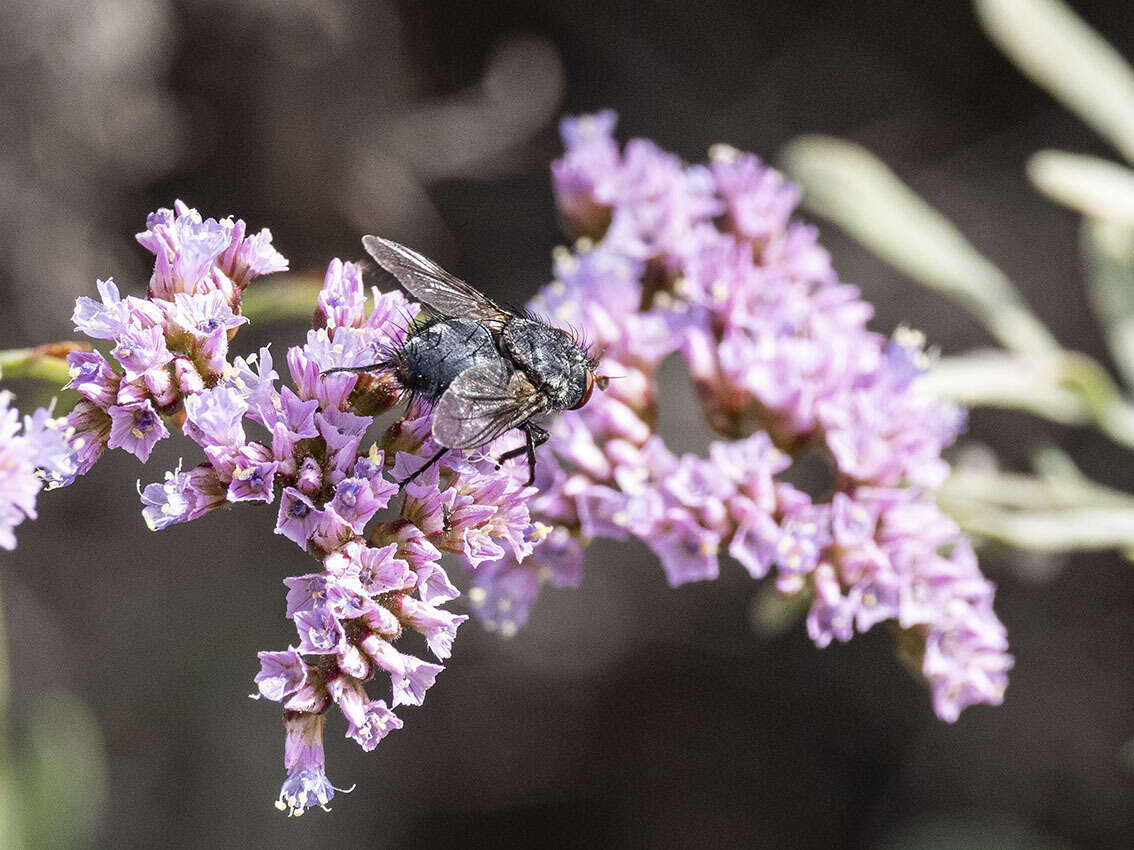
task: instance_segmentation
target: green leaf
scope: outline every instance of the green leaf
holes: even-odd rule
[[[761,587],[758,593],[751,601],[749,607],[749,620],[754,631],[761,636],[767,638],[777,637],[803,620],[809,609],[814,595],[808,588],[791,595],[780,592],[774,585],[768,584]]]
[[[987,373],[981,373],[972,360],[945,363],[926,381],[936,392],[964,403],[1016,407],[1068,424],[1092,424],[1117,443],[1134,449],[1134,407],[1100,364],[1082,353],[1062,349],[1024,302],[1007,276],[981,255],[949,221],[903,184],[887,167],[865,149],[844,140],[819,136],[804,136],[789,143],[782,157],[787,171],[805,187],[804,204],[836,223],[870,250],[917,281],[947,295],[971,311],[1015,356],[1014,363],[986,355]]]
[[[982,460],[974,463],[959,462],[936,496],[939,504],[967,533],[1027,551],[1057,553],[1116,548],[1127,557],[1134,546],[1134,496],[1099,484],[1083,476],[1068,456],[1052,446],[1036,452],[1033,461],[1039,474],[1034,475],[1000,470]]]
[[[1088,216],[1128,226],[1134,226],[1134,170],[1102,158],[1053,150],[1044,150],[1033,155],[1028,162],[1028,175],[1035,186],[1049,198]]]
[[[831,220],[875,254],[915,280],[951,298],[973,313],[1005,347],[1022,353],[1041,354],[1059,350],[1054,338],[1029,309],[1008,277],[975,249],[954,225],[910,189],[879,160],[863,148],[845,140],[813,135],[792,140],[780,156],[785,169],[805,189],[804,204],[812,211]]]
[[[967,532],[1008,544],[1018,548],[1050,552],[1094,551],[1115,548],[1126,550],[1134,545],[1134,507],[1097,507],[1047,511],[1000,512],[990,511],[953,514]],[[946,505],[945,509],[952,513],[952,509]]]
[[[1057,358],[1021,356],[997,350],[978,350],[938,360],[920,380],[918,385],[937,396],[970,407],[992,407],[1021,410],[1061,424],[1081,425],[1090,423],[1089,412],[1077,394],[1059,383],[1057,372],[1051,363]]]
[[[1053,477],[1045,473],[1034,475],[1023,473],[969,468],[961,466],[954,469],[940,491],[940,502],[960,519],[971,513],[981,515],[991,511],[1016,511],[1046,513],[1085,508],[1114,508],[1126,512],[1134,511],[1134,496],[1105,486],[1084,477],[1078,480]],[[1130,529],[1130,540],[1134,543],[1134,529]]]
[[[75,696],[66,692],[56,692],[42,699],[31,713],[22,761],[17,764],[12,790],[19,801],[15,810],[20,816],[22,835],[28,846],[45,848],[91,846],[99,816],[106,809],[107,771],[105,752],[98,723],[86,705]]]
[[[1112,357],[1127,386],[1134,387],[1134,229],[1103,221],[1085,220],[1081,232],[1081,245],[1086,268],[1090,294],[1095,311],[1104,328]]]
[[[1134,162],[1134,71],[1118,52],[1060,0],[977,0],[975,7],[979,20],[989,36],[1020,70],[1106,139],[1129,161]]]
[[[1032,448],[1030,452],[1030,460],[1033,468],[1039,476],[1055,485],[1083,485],[1090,482],[1075,463],[1072,457],[1053,443],[1043,443]]]

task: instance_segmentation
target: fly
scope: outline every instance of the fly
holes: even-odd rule
[[[362,372],[388,368],[407,393],[430,400],[434,404],[433,437],[442,449],[400,484],[404,485],[435,463],[449,450],[477,449],[514,428],[524,432],[526,445],[503,453],[497,464],[526,454],[529,468],[528,486],[535,482],[536,448],[548,440],[548,432],[532,420],[544,414],[579,408],[588,401],[596,384],[605,391],[609,378],[594,374],[595,361],[569,333],[500,305],[422,255],[397,243],[373,235],[362,238],[365,250],[417,300],[429,307],[433,317],[410,330],[403,345],[382,362],[330,371]]]

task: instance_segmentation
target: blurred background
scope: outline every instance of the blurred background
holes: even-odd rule
[[[594,545],[580,590],[546,590],[525,630],[505,641],[469,622],[425,707],[404,712],[405,728],[367,755],[328,723],[328,776],[354,793],[336,797],[333,811],[288,821],[272,805],[283,777],[279,706],[250,700],[257,650],[283,647],[292,635],[280,579],[306,571],[303,555],[272,531],[274,508],[245,508],[152,535],[141,522],[135,486],[197,451],[188,441],[167,440],[145,470],[119,452],[69,489],[40,498],[41,520],[20,526],[18,550],[0,555],[10,694],[8,762],[34,765],[19,773],[21,806],[42,808],[32,839],[46,846],[421,846],[1128,847],[1134,834],[1134,585],[1130,565],[1109,552],[1058,558],[991,550],[982,555],[1017,661],[1003,708],[973,707],[952,727],[934,719],[924,688],[898,664],[883,629],[819,652],[798,624],[775,636],[757,634],[749,611],[758,589],[735,563],[716,581],[670,590],[650,553],[627,545]],[[1105,359],[1105,344],[1087,308],[1076,251],[1078,217],[1038,196],[1023,174],[1026,155],[1044,145],[1109,156],[1105,144],[1021,76],[982,34],[967,2],[665,2],[253,0],[3,0],[0,60],[0,349],[69,337],[72,300],[112,274],[125,292],[144,291],[150,256],[132,240],[147,212],[181,198],[207,215],[235,214],[271,231],[295,271],[318,271],[331,257],[360,258],[360,234],[377,232],[416,246],[496,296],[522,303],[550,278],[550,250],[560,242],[548,177],[560,114],[616,108],[622,137],[645,136],[693,161],[718,141],[770,158],[800,132],[850,137],[873,150],[1009,274],[1061,342]],[[918,326],[947,354],[990,343],[982,326],[943,298],[919,289],[827,224],[822,233],[840,274],[877,306],[876,330]],[[1039,441],[1057,442],[1097,482],[1134,491],[1131,456],[1099,435],[1010,413],[974,411],[966,441],[990,445],[1011,468]],[[1070,5],[1128,57],[1134,54],[1129,2],[1075,1]],[[663,431],[682,450],[705,444],[682,381],[662,398]],[[304,323],[256,324],[236,338],[236,354],[301,340]],[[15,385],[23,409],[42,402],[42,386]]]

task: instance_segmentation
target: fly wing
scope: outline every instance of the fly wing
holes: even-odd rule
[[[504,360],[493,360],[470,368],[458,375],[440,399],[434,411],[433,436],[443,446],[454,449],[470,449],[485,445],[512,428],[517,427],[547,409],[546,401],[526,377],[520,371],[510,372]]]
[[[444,317],[464,317],[482,321],[499,331],[507,321],[509,312],[463,281],[449,273],[431,260],[401,244],[375,236],[365,236],[362,241],[365,248],[378,264],[395,277],[409,293]]]

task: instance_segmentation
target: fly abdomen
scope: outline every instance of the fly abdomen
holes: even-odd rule
[[[411,393],[436,401],[459,374],[476,365],[500,358],[491,332],[479,322],[463,318],[434,319],[411,331],[402,348],[392,359],[394,375],[400,384]]]

